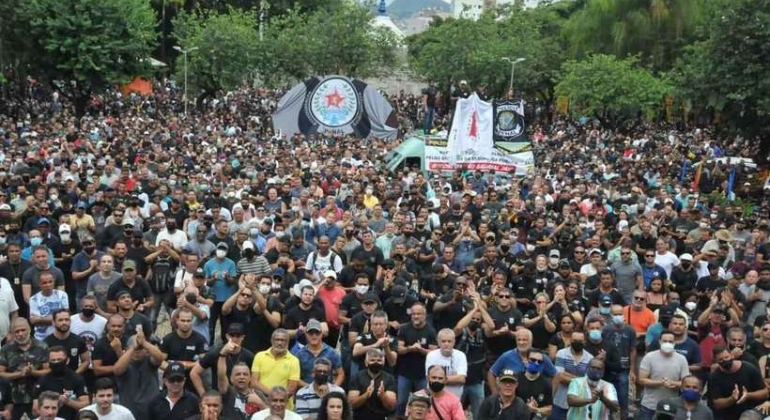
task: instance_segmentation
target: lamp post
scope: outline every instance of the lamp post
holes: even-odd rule
[[[513,85],[514,75],[515,65],[518,63],[525,61],[525,57],[521,57],[514,59],[513,59],[509,57],[503,57],[502,60],[510,63],[511,65],[511,72],[509,89],[512,93],[513,89]]]
[[[188,92],[187,61],[187,57],[188,53],[194,51],[198,49],[197,47],[193,47],[187,50],[183,50],[180,46],[175,46],[172,48],[184,55],[184,111],[185,117],[187,116],[188,98]]]

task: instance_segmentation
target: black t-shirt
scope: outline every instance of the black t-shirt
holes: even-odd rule
[[[689,291],[693,289],[695,285],[698,278],[696,270],[694,268],[688,271],[684,271],[679,267],[675,267],[672,272],[671,276],[671,280],[677,292]]]
[[[397,341],[403,341],[405,346],[408,347],[419,341],[423,349],[427,349],[430,345],[437,346],[437,335],[435,329],[427,324],[420,329],[415,328],[412,323],[407,323],[402,325],[398,332]],[[398,356],[397,362],[397,373],[411,379],[417,380],[425,378],[425,364],[426,356],[418,352],[410,352]]]
[[[531,415],[529,409],[523,399],[517,396],[512,404],[501,411],[500,397],[496,394],[493,394],[485,399],[481,404],[479,408],[478,418],[474,418],[474,420],[510,420],[529,419]]]
[[[368,266],[364,266],[364,269],[360,272],[356,270],[350,265],[343,268],[338,277],[338,282],[342,287],[347,288],[353,287],[355,283],[356,276],[360,273],[365,273],[369,279],[369,286],[373,285],[376,279],[376,271]]]
[[[439,297],[438,301],[443,303],[452,302],[449,307],[438,313],[434,313],[434,326],[437,331],[439,331],[444,328],[448,328],[453,329],[456,324],[466,315],[468,310],[463,301],[457,302],[454,301],[454,290],[447,292]]]
[[[484,373],[484,367],[486,363],[487,353],[487,346],[486,341],[488,340],[481,328],[477,329],[473,334],[468,327],[465,327],[457,340],[457,345],[454,347],[466,354],[467,363],[467,375],[465,385],[481,384],[485,380]]]
[[[195,331],[192,331],[190,336],[186,338],[180,337],[175,331],[164,336],[160,345],[160,350],[167,355],[167,360],[184,361],[197,361],[202,354],[204,354],[207,348],[207,343],[205,338]]]
[[[127,251],[126,258],[135,262],[137,267],[137,274],[142,277],[146,276],[148,268],[148,265],[145,259],[152,252],[143,246],[138,248],[130,246]]]
[[[65,350],[69,359],[68,366],[74,373],[76,371],[80,363],[80,356],[89,350],[88,349],[85,340],[81,337],[71,333],[66,339],[60,340],[52,334],[46,337],[44,341],[48,346],[50,348],[56,346],[62,346]]]
[[[371,314],[367,314],[362,311],[353,316],[350,323],[349,332],[354,332],[359,335],[371,332],[370,321]]]
[[[359,343],[364,346],[369,346],[377,342],[379,339],[372,334],[368,332],[368,333],[359,334],[354,345]],[[351,352],[352,362],[357,364],[360,370],[366,370],[364,363],[365,358],[365,354],[357,357],[353,356]],[[393,337],[389,336],[389,340],[390,340],[388,345],[393,351],[397,351],[397,340]],[[390,367],[386,362],[385,366],[385,370],[393,374]]]
[[[152,330],[152,325],[148,317],[138,312],[134,312],[133,316],[126,320],[125,327],[125,334],[124,334],[126,338],[133,336],[136,332],[136,327],[141,325],[143,330],[146,336],[147,335],[154,330]]]
[[[218,374],[217,367],[219,355],[224,345],[220,345],[210,349],[198,362],[199,364],[204,370],[210,368],[211,372],[212,381],[216,381],[217,376]],[[251,368],[255,354],[249,350],[241,346],[241,350],[237,353],[233,354],[229,354],[226,358],[227,377],[229,378],[233,367],[238,363],[241,362]]]
[[[73,371],[68,369],[60,375],[49,374],[40,378],[34,389],[33,396],[36,400],[43,391],[52,391],[62,395],[64,389],[70,400],[74,400],[82,396],[87,395],[85,383],[84,379]],[[67,420],[74,420],[78,411],[67,406],[60,406],[57,416]]]
[[[509,331],[514,332],[521,324],[523,317],[522,313],[518,309],[511,307],[505,311],[500,310],[495,304],[489,308],[489,314],[494,322],[494,330],[501,329],[504,325],[508,325]],[[487,337],[486,340],[488,349],[491,354],[498,356],[504,352],[513,348],[517,345],[514,335],[501,336]]]
[[[385,391],[397,392],[396,382],[394,376],[386,372],[382,372],[376,378],[372,378],[369,374],[368,370],[360,371],[351,378],[348,387],[348,391],[356,390],[360,392],[360,395],[365,393],[372,380],[374,380],[374,390],[379,389],[380,384],[384,384]],[[380,398],[374,393],[362,406],[357,409],[353,409],[353,420],[382,420],[395,413],[385,408]]]
[[[199,400],[198,396],[189,391],[185,391],[184,395],[174,404],[173,409],[171,408],[167,399],[167,394],[165,391],[157,396],[149,403],[148,420],[184,420],[199,413]]]
[[[354,292],[350,292],[344,296],[340,304],[339,310],[346,312],[345,317],[351,318],[362,310],[362,303],[358,295]]]
[[[732,373],[725,373],[720,368],[711,373],[708,384],[712,399],[724,398],[731,395],[736,386],[740,389],[746,388],[748,392],[752,392],[757,391],[765,387],[764,381],[758,368],[748,363],[742,362],[739,370]],[[760,401],[752,400],[748,400],[742,404],[735,404],[723,409],[714,409],[714,417],[724,420],[738,420],[742,412],[758,405]]]
[[[268,349],[271,345],[270,338],[274,330],[275,330],[262,313],[254,313],[253,306],[249,306],[246,310],[240,310],[234,305],[229,315],[223,317],[222,323],[225,329],[232,323],[240,323],[244,325],[246,333],[243,346],[255,353]],[[267,299],[267,307],[269,312],[281,312],[281,303],[276,297],[270,296]]]
[[[299,304],[289,310],[284,319],[282,325],[283,328],[290,330],[298,329],[300,325],[305,326],[311,319],[315,319],[320,322],[325,322],[325,311],[323,306],[311,305],[309,309],[305,310]]]
[[[372,269],[376,271],[377,267],[381,265],[384,260],[383,253],[380,248],[375,245],[369,250],[365,250],[363,244],[353,251],[352,255],[357,255],[363,260],[367,267]]]
[[[546,349],[551,337],[552,333],[547,331],[545,327],[545,321],[541,318],[529,328],[531,330],[533,338],[532,343],[533,348],[542,350]],[[524,319],[533,319],[538,317],[538,314],[536,310],[532,309],[525,314]],[[552,322],[558,326],[558,323],[552,313],[551,311],[545,314],[550,320]]]
[[[117,301],[117,295],[120,291],[125,290],[129,292],[133,301],[137,301],[141,304],[145,302],[148,298],[152,297],[152,292],[148,284],[144,279],[137,277],[134,286],[132,287],[127,286],[122,280],[116,281],[110,285],[107,294],[107,301]]]
[[[115,352],[111,346],[106,335],[98,339],[94,344],[94,348],[92,354],[92,360],[95,361],[100,360],[103,367],[112,366],[118,361],[119,357]],[[122,349],[126,349],[127,335],[123,335]]]
[[[523,401],[529,401],[531,397],[536,401],[539,407],[552,405],[552,397],[551,380],[539,375],[536,379],[532,380],[528,379],[525,372],[518,373],[518,384],[515,395]]]
[[[593,291],[588,294],[588,305],[590,308],[599,307],[599,300],[602,295],[609,295],[612,300],[612,304],[625,305],[624,299],[622,295],[618,290],[613,288],[608,294],[600,290],[602,289],[597,289]]]

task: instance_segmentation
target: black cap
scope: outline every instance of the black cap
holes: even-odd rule
[[[193,277],[205,277],[205,273],[203,269],[204,268],[197,268],[193,275]]]
[[[368,303],[370,302],[376,303],[380,302],[376,294],[372,292],[367,292],[369,293],[366,293],[361,301],[363,303]]]
[[[387,259],[383,261],[381,265],[386,268],[394,268],[395,264],[392,259]]]
[[[176,361],[172,361],[168,363],[168,364],[164,372],[163,377],[167,379],[180,378],[185,378],[186,374],[185,373],[185,369],[182,363]]]
[[[245,335],[245,330],[243,324],[239,323],[230,323],[228,327],[226,333],[232,335]]]
[[[399,304],[403,304],[406,299],[407,290],[405,286],[399,285],[395,285],[391,290],[391,296],[394,303]]]
[[[140,230],[134,230],[133,233],[133,237],[136,238],[143,238],[143,232]]]

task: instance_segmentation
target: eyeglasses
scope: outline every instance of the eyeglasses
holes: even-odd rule
[[[252,297],[252,294],[248,293],[240,293],[240,296],[245,297]]]
[[[646,299],[645,297],[635,296],[632,298],[637,301],[645,301]]]
[[[185,381],[185,378],[183,377],[177,377],[173,378],[167,378],[168,382],[177,384],[181,383]]]
[[[496,297],[502,299],[508,299],[512,296],[508,294],[497,294]]]
[[[538,359],[528,358],[529,362],[534,363],[541,364],[543,363],[543,359]]]
[[[765,332],[770,332],[770,328],[762,328],[762,331]]]
[[[621,255],[630,255],[630,252],[621,252]]]
[[[645,256],[648,258],[652,258],[656,256],[653,254],[646,254]]]

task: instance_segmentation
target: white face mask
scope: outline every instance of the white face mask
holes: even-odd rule
[[[69,242],[71,238],[71,234],[69,233],[61,233],[60,236],[60,240],[63,242]]]
[[[367,285],[357,285],[356,284],[355,289],[357,293],[362,295],[368,292],[369,288],[369,286]]]
[[[227,253],[227,251],[223,250],[216,250],[216,257],[220,259],[222,259],[226,257]]]
[[[697,305],[697,303],[692,301],[689,301],[685,303],[685,307],[688,311],[692,311],[696,309]]]
[[[277,282],[274,282],[272,285],[272,289],[279,289],[281,286],[281,284]]]
[[[272,287],[269,285],[261,284],[259,287],[259,292],[264,295],[270,294],[269,293]]]
[[[666,342],[660,344],[660,349],[662,353],[668,354],[672,353],[674,350],[674,344],[672,343]]]
[[[58,195],[54,194],[51,194],[50,197],[50,201],[54,201],[54,202],[58,200]]]

